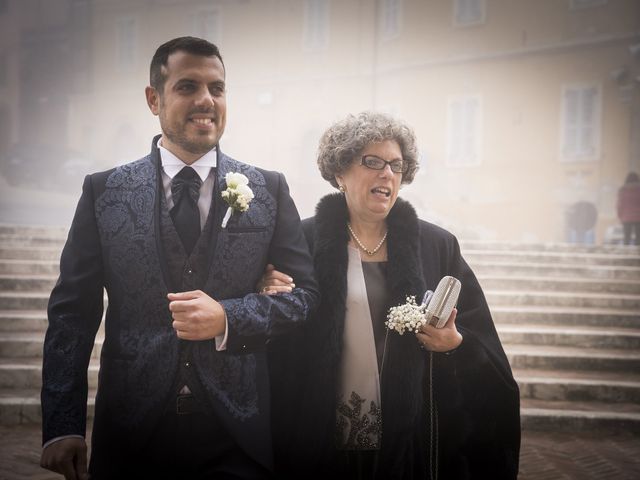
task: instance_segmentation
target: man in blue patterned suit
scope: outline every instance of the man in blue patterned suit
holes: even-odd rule
[[[202,39],[180,37],[158,47],[150,66],[151,85],[145,91],[150,111],[159,117],[162,135],[154,138],[149,156],[108,171],[87,176],[60,263],[60,276],[48,302],[49,325],[44,346],[42,401],[43,425],[42,466],[73,479],[87,478],[86,414],[87,404],[87,370],[95,336],[101,322],[104,290],[108,296],[89,467],[90,478],[270,478],[272,469],[269,390],[265,349],[270,338],[286,332],[304,321],[319,299],[298,214],[282,174],[253,167],[223,155],[218,146],[226,122],[225,69],[217,47]],[[294,275],[295,287],[291,292],[268,296],[253,293],[267,262]],[[239,189],[249,207],[230,209],[221,194],[242,178],[244,174],[249,184]]]

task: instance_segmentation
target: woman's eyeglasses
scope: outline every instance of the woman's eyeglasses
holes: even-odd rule
[[[402,159],[398,159],[391,161],[387,161],[380,158],[376,156],[370,155],[364,155],[361,159],[361,164],[368,168],[376,170],[383,170],[388,164],[390,167],[392,172],[397,173],[405,173],[408,169],[408,165]]]

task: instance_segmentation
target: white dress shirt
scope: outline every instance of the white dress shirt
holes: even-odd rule
[[[200,219],[201,231],[204,227],[210,210],[215,179],[211,173],[213,168],[217,167],[217,152],[215,147],[190,165],[196,172],[202,181],[198,203],[198,207],[200,214]],[[159,139],[158,144],[161,160],[163,186],[168,209],[171,210],[174,205],[171,188],[171,183],[174,176],[184,167],[189,165],[186,164],[171,152],[163,147]]]

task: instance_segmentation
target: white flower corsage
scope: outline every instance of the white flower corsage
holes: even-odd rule
[[[241,173],[229,172],[225,176],[227,187],[221,194],[222,197],[229,206],[223,219],[221,227],[226,228],[227,223],[234,211],[244,212],[248,210],[250,201],[254,198],[254,193],[248,185],[249,182],[247,177]]]
[[[396,330],[401,336],[406,331],[412,331],[417,334],[420,328],[427,323],[425,316],[424,306],[416,304],[415,296],[407,296],[405,304],[390,308],[385,324],[389,330]]]

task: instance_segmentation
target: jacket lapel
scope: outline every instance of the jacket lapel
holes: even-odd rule
[[[162,274],[164,284],[168,292],[172,292],[177,291],[176,286],[172,282],[165,250],[162,240],[161,223],[161,210],[162,200],[164,196],[164,191],[162,177],[162,167],[159,149],[158,150],[157,143],[161,135],[157,135],[152,141],[151,152],[151,161],[155,168],[155,185],[156,197],[153,212],[153,219],[156,248],[158,252],[158,260]]]
[[[253,249],[255,254],[266,254],[275,224],[275,214],[277,210],[277,200],[267,188],[264,175],[256,168],[237,161],[218,151],[218,157],[214,198],[214,214],[209,252],[209,275],[207,284],[215,295],[223,297],[233,291],[246,291],[249,279],[256,275],[259,262],[254,255],[246,256],[247,248]],[[246,212],[233,212],[225,228],[220,227],[229,205],[222,199],[221,194],[227,187],[225,178],[226,174],[231,172],[244,174],[249,179],[249,185],[255,196]]]

